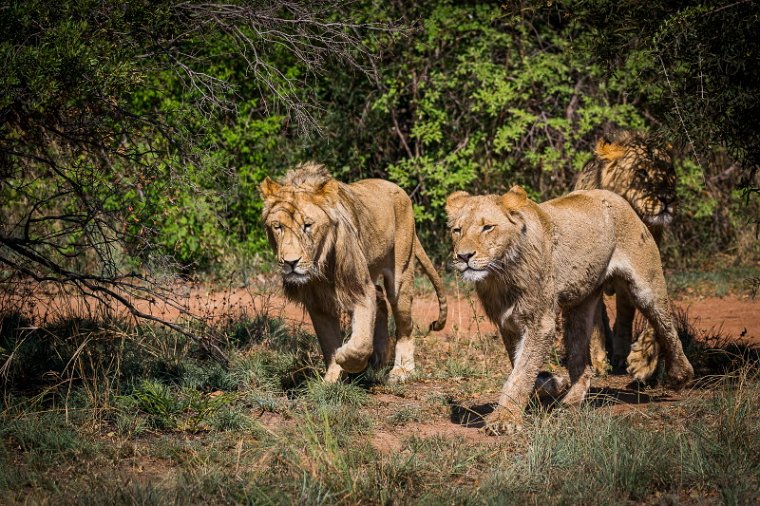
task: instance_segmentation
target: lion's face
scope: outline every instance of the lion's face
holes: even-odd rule
[[[632,136],[621,141],[606,143],[600,140],[595,150],[603,165],[600,188],[610,190],[626,198],[643,221],[649,225],[667,225],[672,220],[676,197],[676,176],[669,153],[665,150],[647,143],[642,137]]]
[[[515,187],[502,197],[492,195],[484,196],[470,196],[464,192],[457,192],[449,196],[446,207],[453,246],[454,266],[462,275],[465,280],[478,282],[484,280],[493,274],[503,273],[515,259],[517,254],[517,243],[520,237],[526,230],[526,224],[519,212],[527,197],[521,188]]]
[[[277,257],[284,283],[295,285],[304,284],[321,276],[321,265],[326,257],[325,252],[329,247],[334,226],[326,208],[324,195],[314,194],[304,191],[294,191],[270,181],[266,193],[262,184],[262,192],[265,196],[265,204],[264,221],[270,243]]]

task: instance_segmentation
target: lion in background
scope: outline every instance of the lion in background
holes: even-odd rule
[[[629,131],[617,131],[608,138],[599,138],[594,149],[595,157],[587,163],[577,177],[574,189],[603,189],[611,191],[625,198],[648,228],[659,248],[665,227],[672,221],[676,196],[676,175],[669,153],[650,137]],[[595,316],[596,323],[591,343],[591,353],[594,370],[600,375],[607,371],[607,340],[611,343],[611,366],[616,369],[623,367],[626,362],[638,372],[637,379],[641,380],[652,375],[656,367],[659,350],[651,329],[645,330],[631,346],[635,309],[625,290],[612,285],[616,298],[616,315],[614,330],[610,331],[606,309],[602,301]]]
[[[389,359],[391,344],[388,338],[388,311],[383,289],[375,284],[382,276],[384,289],[392,310],[396,328],[395,360],[390,375],[390,381],[403,381],[415,368],[411,315],[415,257],[434,286],[439,302],[439,318],[429,326],[433,330],[441,330],[445,325],[447,309],[442,282],[417,238],[411,200],[401,188],[390,182],[378,179],[369,179],[347,184],[335,180],[321,164],[305,163],[289,171],[279,184],[267,177],[259,186],[264,202],[263,217],[269,241],[280,265],[285,294],[290,299],[304,305],[310,316],[320,344],[327,369],[324,380],[330,382],[339,380],[343,371],[354,373],[362,371],[371,359],[381,367]],[[351,336],[343,345],[340,321],[341,311],[351,315]]]
[[[504,195],[471,196],[464,192],[455,192],[448,197],[446,207],[453,244],[454,265],[464,279],[473,282],[486,315],[498,328],[512,363],[512,371],[503,386],[496,409],[486,417],[486,430],[498,434],[520,426],[523,413],[554,338],[556,312],[562,310],[570,387],[562,400],[564,404],[575,406],[584,401],[592,375],[589,348],[594,319],[606,282],[615,281],[648,320],[663,351],[668,379],[677,387],[693,378],[693,368],[684,354],[673,323],[657,245],[648,229],[622,197],[606,190],[577,191],[539,205],[528,199],[523,189],[517,185]]]

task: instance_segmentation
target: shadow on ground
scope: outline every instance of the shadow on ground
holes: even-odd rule
[[[673,402],[678,400],[665,391],[659,392],[647,392],[641,391],[636,383],[632,383],[624,388],[608,387],[590,388],[587,397],[586,404],[594,408],[599,408],[612,405],[640,405],[656,403]],[[468,406],[460,403],[453,399],[449,399],[450,415],[450,422],[469,428],[482,428],[485,424],[484,418],[496,409],[498,403],[490,403]],[[562,407],[558,399],[547,395],[541,395],[533,398],[527,410],[528,414],[532,411],[549,411]]]

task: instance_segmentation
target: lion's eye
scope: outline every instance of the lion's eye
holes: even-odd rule
[[[459,234],[461,231],[461,227],[453,227],[451,230],[452,233],[455,234]]]
[[[303,227],[304,232],[309,232],[313,224],[311,223],[305,223],[304,222]]]
[[[482,231],[484,232],[488,232],[494,229],[494,225],[485,225],[482,227]]]
[[[273,223],[271,226],[272,229],[279,232],[282,228],[282,225],[279,223]]]

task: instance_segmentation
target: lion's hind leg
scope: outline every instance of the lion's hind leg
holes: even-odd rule
[[[661,270],[657,274],[647,270],[652,268],[646,266],[639,269],[633,269],[628,277],[630,293],[635,304],[651,325],[655,337],[665,361],[666,374],[672,386],[681,387],[693,378],[693,368],[685,355],[674,325],[665,283]],[[655,370],[656,363],[641,361],[637,364],[629,363],[629,371],[640,381],[646,380]],[[645,346],[647,342],[644,338],[637,341],[638,346]],[[651,347],[649,354],[658,355],[655,347]],[[640,272],[646,272],[649,276],[642,276]],[[652,282],[644,281],[653,278]]]
[[[611,366],[615,372],[621,372],[625,369],[626,358],[629,354],[631,345],[633,330],[633,321],[635,316],[636,304],[627,283],[624,279],[618,279],[615,283],[615,293],[616,315],[612,340]]]
[[[604,303],[601,296],[594,313],[594,319],[590,341],[590,354],[593,371],[598,375],[602,376],[608,374],[610,367],[607,358],[607,339],[610,332],[608,328],[608,320]]]
[[[578,406],[583,402],[589,389],[592,373],[590,351],[590,340],[601,297],[601,293],[596,293],[577,305],[566,309],[563,314],[565,327],[564,332],[567,357],[567,365],[570,378],[570,389],[562,400],[563,404],[570,406]]]
[[[667,378],[671,385],[678,388],[683,386],[693,378],[694,373],[693,368],[685,355],[673,323],[667,297],[664,297],[654,304],[647,306],[643,306],[639,308],[648,320],[653,328],[653,333],[665,359],[665,366]],[[650,375],[656,370],[656,360],[648,370]],[[655,357],[659,356],[654,345],[651,354]],[[641,340],[642,345],[646,344],[646,340]]]

